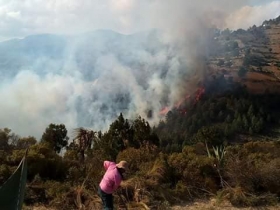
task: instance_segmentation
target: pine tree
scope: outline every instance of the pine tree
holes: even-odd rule
[[[46,129],[41,139],[42,142],[46,142],[56,153],[60,153],[61,149],[67,146],[69,137],[67,135],[67,130],[64,124],[57,125],[55,124],[50,124]]]

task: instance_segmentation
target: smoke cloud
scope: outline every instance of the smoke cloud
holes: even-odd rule
[[[237,10],[232,13],[227,17],[225,22],[227,27],[232,29],[235,30],[239,28],[249,28],[250,26],[257,25],[261,25],[264,20],[274,19],[275,18],[279,16],[280,12],[279,13],[280,5],[280,1],[274,1],[270,3],[265,5],[249,6],[245,6],[240,9]]]
[[[3,37],[23,37],[27,35],[38,33],[50,33],[61,34],[54,40],[44,36],[39,39],[35,36],[13,41],[27,44],[25,49],[12,48],[19,54],[8,53],[0,62],[1,73],[0,96],[0,127],[8,127],[21,136],[34,135],[39,139],[47,125],[51,123],[64,123],[69,130],[82,126],[97,130],[105,130],[121,111],[128,118],[133,118],[139,115],[147,118],[151,124],[156,124],[161,118],[159,113],[163,107],[168,106],[172,107],[186,94],[192,92],[192,87],[197,85],[203,79],[205,67],[198,61],[207,54],[209,41],[205,35],[205,29],[214,26],[221,28],[249,27],[253,22],[257,24],[262,17],[267,17],[260,14],[272,12],[276,15],[275,7],[279,7],[279,1],[274,1],[261,6],[256,6],[250,1],[236,1],[216,0],[200,1],[172,0],[146,0],[142,1],[130,0],[86,0],[79,2],[74,0],[60,1],[35,1],[31,0],[17,1],[0,0],[0,31]],[[0,45],[0,54],[7,51],[11,45],[6,45],[3,41]],[[120,34],[107,30],[85,33],[100,28],[111,29],[128,35]],[[66,36],[62,34],[77,34],[74,36]],[[247,17],[248,9],[252,18]]]

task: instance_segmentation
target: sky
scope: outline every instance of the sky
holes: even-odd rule
[[[28,67],[19,66],[14,77],[2,77],[4,71],[0,73],[0,128],[9,127],[14,132],[22,136],[34,135],[38,140],[49,123],[64,123],[69,130],[82,126],[94,129],[106,129],[119,113],[122,106],[126,108],[125,117],[130,119],[139,114],[144,117],[148,109],[158,113],[166,106],[171,107],[178,103],[185,95],[191,92],[194,82],[196,86],[198,80],[190,81],[189,76],[191,72],[195,70],[194,77],[199,78],[203,77],[204,67],[199,65],[197,58],[207,51],[207,40],[204,36],[205,28],[214,26],[223,29],[227,28],[234,29],[242,28],[246,29],[254,24],[259,25],[265,20],[275,18],[280,15],[280,0],[134,0],[0,0],[0,41],[16,38],[22,38],[30,35],[46,33],[70,35],[83,33],[100,29],[108,29],[125,34],[129,34],[157,28],[164,32],[160,38],[160,44],[155,44],[153,40],[146,40],[147,45],[142,45],[143,40],[135,40],[134,44],[125,43],[114,50],[114,54],[107,50],[107,43],[101,42],[88,45],[78,41],[70,44],[64,54],[65,59],[59,61],[42,56],[30,63]],[[160,117],[155,115],[148,121],[153,125],[160,121]],[[77,62],[72,58],[78,54],[86,55]],[[118,102],[117,96],[125,96],[125,102]],[[99,51],[93,52],[88,48],[92,46],[96,48],[100,47]],[[92,77],[85,78],[85,69],[81,68],[80,63]],[[96,56],[93,60],[88,51]],[[37,70],[44,69],[44,74]],[[138,63],[131,67],[130,63]],[[9,73],[9,68],[4,70]],[[146,49],[150,47],[152,51]]]
[[[153,28],[165,27],[166,23],[173,23],[173,21],[181,21],[180,18],[190,17],[194,17],[203,13],[221,13],[216,18],[219,26],[223,28],[229,27],[233,29],[240,28],[247,28],[254,24],[261,24],[263,20],[273,18],[279,15],[280,7],[280,0],[239,0],[232,1],[224,0],[199,0],[195,1],[185,0],[105,0],[22,0],[0,0],[0,41],[16,37],[24,37],[28,35],[42,33],[69,34],[73,34],[100,29],[109,29],[125,34]]]

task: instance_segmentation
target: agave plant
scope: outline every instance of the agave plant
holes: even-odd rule
[[[214,155],[217,160],[218,160],[219,164],[223,164],[222,163],[224,159],[225,154],[226,152],[225,147],[224,145],[220,145],[218,146],[213,146]]]
[[[217,164],[214,165],[219,175],[221,186],[222,187],[224,187],[224,181],[221,173],[221,169],[223,168],[224,159],[226,152],[226,147],[223,145],[212,146],[213,150],[213,153],[210,153],[207,143],[208,142],[205,142],[206,148],[209,158],[213,157],[217,160]]]

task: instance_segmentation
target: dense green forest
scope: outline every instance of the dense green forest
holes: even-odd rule
[[[271,94],[267,92],[261,95],[251,94],[246,90],[246,87],[227,80],[222,75],[210,83],[205,94],[201,96],[199,100],[191,100],[186,102],[186,104],[177,109],[168,112],[165,120],[160,122],[156,129],[156,133],[159,135],[161,148],[168,152],[182,151],[182,146],[189,145],[205,140],[210,141],[213,145],[228,144],[237,141],[240,134],[248,135],[252,135],[264,133],[269,133],[271,129],[278,125],[279,121],[279,112],[278,108],[280,104],[280,99],[278,94]]]
[[[28,157],[28,182],[24,206],[41,205],[51,206],[57,209],[76,209],[83,204],[88,208],[99,209],[100,201],[97,195],[97,186],[103,174],[102,164],[105,159],[116,161],[126,159],[129,163],[129,170],[125,177],[125,181],[115,196],[116,205],[137,206],[149,206],[156,209],[167,209],[173,204],[182,201],[191,201],[197,198],[207,198],[214,196],[220,199],[228,199],[233,205],[242,206],[272,205],[279,202],[280,190],[280,142],[274,137],[279,126],[279,114],[280,96],[268,93],[260,95],[254,95],[247,92],[246,88],[222,77],[218,77],[204,86],[205,90],[203,94],[191,97],[179,107],[168,112],[165,119],[156,126],[152,128],[147,121],[141,117],[134,119],[125,119],[122,114],[112,123],[106,132],[96,131],[79,128],[74,130],[75,138],[69,139],[69,133],[64,125],[50,124],[42,135],[41,139],[36,139],[32,136],[20,137],[7,128],[0,129],[0,184],[4,183],[17,167],[27,148],[29,148]]]

